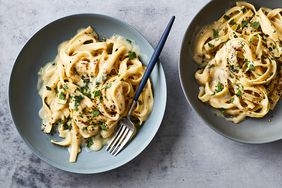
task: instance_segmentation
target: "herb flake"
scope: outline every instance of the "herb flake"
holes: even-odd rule
[[[69,89],[66,83],[65,85],[64,83],[63,88],[65,90]]]
[[[256,68],[255,67],[253,63],[254,62],[248,61],[248,69],[252,71]]]
[[[231,25],[234,25],[235,23],[233,19],[229,21],[230,26]]]
[[[74,105],[76,112],[78,109],[78,105],[79,107],[80,103],[84,97],[80,95],[76,96],[73,97],[74,101]]]
[[[246,12],[246,8],[245,7],[240,10],[244,13]]]
[[[135,52],[133,51],[129,51],[128,54],[128,58],[131,60],[135,59],[137,57]]]
[[[241,26],[242,24],[242,28],[247,27],[247,26],[249,22],[244,20],[243,22],[242,20]]]
[[[217,30],[213,29],[213,38],[218,38],[219,36],[219,32]]]
[[[65,100],[65,94],[61,92],[58,94],[58,98],[61,100]]]
[[[87,139],[86,140],[86,145],[89,149],[94,143],[91,137]]]
[[[103,122],[100,124],[101,129],[103,130],[107,130],[106,124]]]
[[[100,97],[101,95],[101,91],[100,90],[96,90],[93,92],[94,98],[96,97]]]
[[[63,125],[64,130],[71,130],[72,126],[71,124],[66,123],[64,124]]]
[[[217,93],[223,90],[224,87],[222,83],[218,82],[216,86],[215,92],[217,92]]]
[[[52,91],[51,87],[47,86],[46,85],[46,89],[50,91],[51,89]]]
[[[250,25],[255,29],[258,29],[260,26],[259,22],[254,22]]]
[[[231,18],[229,16],[225,15],[222,17],[226,20],[229,20]]]
[[[213,44],[209,43],[208,42],[208,46],[211,48],[215,47],[214,46]]]
[[[108,83],[107,85],[106,83],[105,89],[109,89],[112,85],[112,83]]]
[[[93,112],[92,110],[92,115],[93,117],[97,117],[100,113],[98,110],[94,110]]]
[[[236,96],[241,97],[242,95],[242,93],[240,89],[238,89],[236,93],[235,92]]]
[[[70,116],[69,116],[66,118],[62,119],[58,121],[58,124],[61,124],[64,130],[71,130],[72,128],[72,126],[70,120]]]

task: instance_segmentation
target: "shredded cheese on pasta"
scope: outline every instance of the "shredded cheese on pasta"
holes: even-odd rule
[[[114,35],[110,38],[100,42],[97,35],[90,26],[82,29],[71,39],[60,44],[58,50],[58,54],[53,62],[49,63],[42,67],[39,73],[39,95],[41,96],[43,105],[39,114],[43,122],[42,130],[46,133],[50,133],[57,127],[59,135],[64,140],[60,141],[51,140],[52,143],[62,146],[69,147],[70,156],[69,161],[75,162],[78,154],[81,150],[81,145],[86,144],[91,150],[100,150],[113,134],[115,128],[122,117],[126,116],[138,85],[143,75],[145,69],[138,57],[138,48],[133,42],[118,35]],[[153,101],[153,96],[150,80],[148,82],[139,98],[137,105],[133,112],[132,116],[139,120],[140,124],[146,120],[152,109]]]
[[[200,85],[200,89],[198,97],[202,102],[206,102],[213,107],[221,110],[226,118],[234,123],[238,123],[248,117],[260,118],[265,116],[271,108],[272,110],[279,100],[282,92],[282,74],[281,70],[282,54],[282,8],[275,9],[263,8],[256,10],[253,5],[245,2],[237,2],[235,6],[228,10],[221,18],[210,25],[204,27],[197,37],[194,52],[194,60],[200,65],[200,69],[195,73],[195,77]]]

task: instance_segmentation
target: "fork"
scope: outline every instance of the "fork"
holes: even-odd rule
[[[132,113],[136,106],[139,97],[143,89],[146,84],[149,77],[154,67],[157,62],[164,45],[168,36],[176,16],[172,16],[160,40],[157,45],[155,50],[149,62],[141,81],[136,91],[134,98],[127,116],[121,119],[118,131],[115,134],[109,143],[106,149],[111,155],[115,156],[119,153],[135,134],[136,132],[136,128],[130,117]]]

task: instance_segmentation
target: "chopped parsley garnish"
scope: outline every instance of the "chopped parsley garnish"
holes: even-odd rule
[[[244,14],[246,12],[246,8],[242,8],[241,10]]]
[[[91,137],[86,139],[86,144],[89,149],[94,143]]]
[[[88,44],[93,43],[93,40],[91,38],[90,40],[86,40],[83,44]]]
[[[65,123],[63,125],[64,130],[71,130],[72,126],[71,124]]]
[[[88,84],[90,81],[91,80],[87,77],[83,76],[80,78],[82,79],[84,83]]]
[[[96,97],[100,97],[101,95],[101,91],[100,90],[96,90],[92,93],[94,94],[94,99]]]
[[[230,26],[231,25],[234,25],[235,23],[233,19],[229,21]]]
[[[216,86],[215,92],[219,92],[223,90],[224,87],[222,83],[218,82]]]
[[[226,20],[229,20],[231,18],[229,16],[225,15],[222,17]]]
[[[247,26],[249,22],[247,21],[242,21],[241,26],[242,24],[242,28],[247,27]]]
[[[231,65],[229,69],[230,69],[230,71],[234,72],[238,72],[238,68],[236,67],[234,66],[236,65]]]
[[[250,70],[254,70],[255,68],[253,62],[249,61],[248,62],[248,69]]]
[[[63,89],[67,90],[68,89],[69,89],[67,85],[65,83],[63,86]]]
[[[112,85],[112,83],[108,83],[105,87],[105,89],[109,89]]]
[[[58,121],[58,124],[62,124],[64,130],[71,130],[72,128],[72,126],[70,120],[70,116],[69,116],[66,118]]]
[[[258,29],[260,26],[259,22],[254,22],[250,25],[255,29]]]
[[[211,49],[212,48],[215,46],[212,44],[208,43],[208,45]]]
[[[47,86],[46,87],[47,90],[51,90],[51,87]]]
[[[81,87],[80,90],[81,93],[89,98],[91,97],[91,95],[88,87],[86,85],[85,87]]]
[[[103,122],[100,124],[101,129],[103,130],[107,130],[106,124]]]
[[[83,131],[87,131],[87,127],[83,127],[82,130]]]
[[[127,42],[131,43],[133,42],[129,39],[126,39]]]
[[[242,95],[242,93],[240,89],[239,88],[235,94],[239,97],[243,96]]]
[[[65,100],[65,94],[61,92],[58,94],[58,98],[62,100]]]
[[[92,110],[92,115],[93,117],[97,117],[100,113],[98,110],[94,110],[93,112]]]
[[[219,32],[217,30],[213,29],[213,38],[218,38],[219,36]]]
[[[224,113],[225,109],[223,108],[219,108],[220,112],[223,113]]]
[[[80,95],[76,96],[73,97],[74,101],[74,104],[75,110],[78,110],[78,105],[79,107],[80,103],[84,97]]]
[[[136,58],[136,53],[132,51],[129,51],[128,54],[128,58],[131,60]]]

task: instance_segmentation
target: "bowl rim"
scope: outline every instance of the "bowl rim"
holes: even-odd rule
[[[73,173],[82,174],[94,174],[106,172],[117,168],[122,166],[131,161],[143,152],[149,145],[155,136],[161,125],[165,114],[167,102],[167,86],[165,73],[162,65],[160,62],[156,65],[159,66],[159,73],[163,79],[163,83],[162,87],[164,88],[162,92],[164,92],[164,98],[162,101],[161,109],[158,114],[159,114],[159,125],[155,129],[151,129],[154,131],[151,137],[150,137],[137,149],[130,155],[122,160],[112,165],[99,168],[100,169],[88,169],[68,167],[59,164],[49,159],[39,152],[29,141],[24,135],[21,129],[17,124],[16,116],[11,105],[13,103],[11,95],[12,82],[15,72],[16,67],[19,62],[19,58],[31,41],[45,29],[51,25],[64,20],[71,19],[75,17],[87,16],[104,18],[108,20],[111,20],[125,26],[135,32],[146,44],[147,42],[150,49],[154,50],[153,46],[150,43],[136,28],[125,22],[121,20],[104,14],[96,13],[80,13],[78,14],[73,14],[56,19],[52,21],[46,25],[42,27],[31,36],[23,46],[17,56],[16,60],[15,60],[11,70],[10,75],[8,89],[8,97],[9,113],[12,118],[14,126],[25,143],[32,152],[34,154],[46,163],[58,169],[69,172]]]
[[[192,19],[187,28],[182,38],[181,43],[181,47],[178,54],[178,74],[182,90],[186,99],[186,100],[191,107],[194,112],[196,112],[196,113],[205,124],[217,133],[227,138],[240,143],[247,144],[264,144],[274,142],[282,139],[282,133],[280,137],[267,139],[255,141],[247,140],[242,139],[234,137],[224,133],[218,129],[214,126],[208,121],[207,121],[198,109],[194,107],[192,102],[188,95],[186,93],[183,79],[182,78],[182,77],[186,76],[182,74],[182,65],[184,62],[182,56],[186,40],[189,30],[191,30],[191,26],[192,24],[195,20],[210,4],[214,3],[214,1],[210,1],[204,5],[197,13]]]

